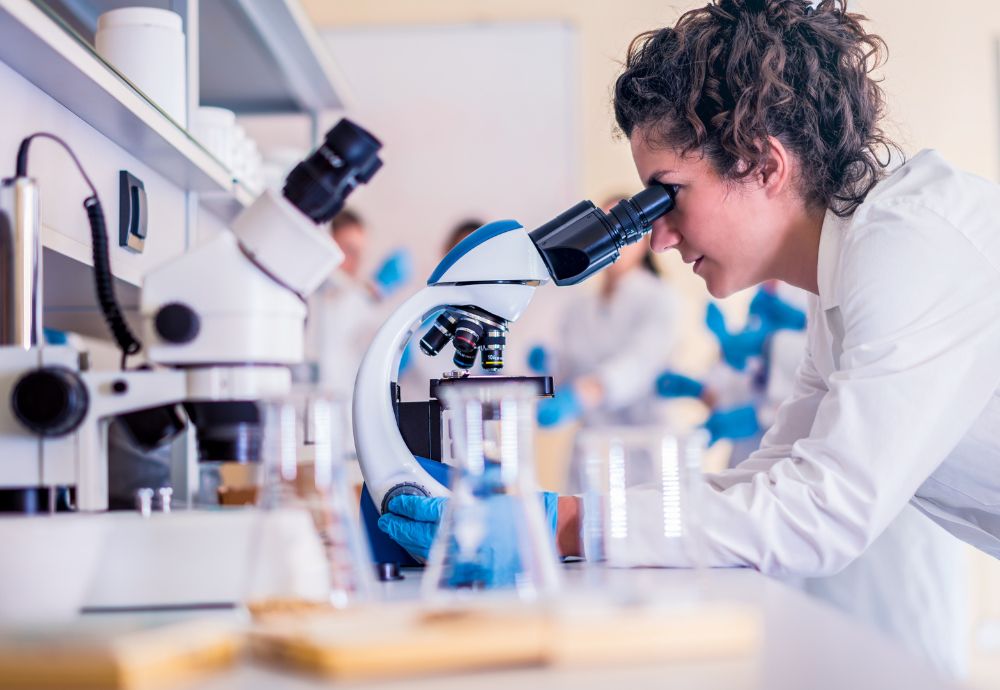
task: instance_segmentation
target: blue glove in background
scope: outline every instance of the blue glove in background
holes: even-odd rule
[[[699,398],[704,390],[704,384],[696,380],[686,376],[669,371],[665,371],[657,377],[655,384],[655,388],[658,395],[665,398],[690,397]]]
[[[456,585],[480,581],[490,586],[510,586],[521,568],[518,557],[517,535],[510,517],[510,498],[503,494],[495,494],[484,499],[489,512],[486,518],[490,531],[477,552],[476,563],[461,564],[453,576]],[[388,504],[389,512],[379,517],[378,527],[396,541],[418,560],[427,560],[446,506],[449,499],[407,495],[394,497]],[[554,536],[557,523],[558,494],[543,491],[540,495],[545,512],[547,525]]]
[[[750,404],[726,410],[718,410],[712,413],[703,426],[710,432],[710,445],[721,439],[739,440],[752,437],[759,432],[760,428],[754,408]]]
[[[543,427],[551,427],[574,421],[582,414],[582,407],[578,398],[571,386],[566,386],[555,393],[553,397],[539,400],[536,413],[538,424]]]
[[[530,349],[527,358],[528,367],[532,371],[538,374],[547,374],[549,370],[549,356],[547,351],[543,346],[537,345]]]
[[[747,361],[750,357],[762,355],[767,337],[774,329],[764,328],[747,329],[735,335],[728,332],[724,316],[718,306],[713,302],[707,306],[705,321],[707,327],[717,338],[724,361],[732,368],[741,371],[745,369]]]
[[[390,254],[382,263],[376,271],[373,280],[380,292],[384,295],[389,295],[410,279],[413,271],[412,266],[412,259],[408,249],[398,249]]]
[[[66,332],[59,330],[43,327],[43,335],[45,343],[49,345],[64,345],[68,344],[68,337]]]
[[[762,288],[756,293],[750,305],[749,312],[760,319],[764,327],[771,330],[785,329],[794,330],[803,330],[806,326],[806,314],[801,310],[793,306],[776,295]]]

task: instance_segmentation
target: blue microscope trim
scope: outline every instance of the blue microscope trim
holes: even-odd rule
[[[444,273],[466,254],[481,244],[497,236],[524,227],[516,221],[512,220],[502,220],[492,222],[482,226],[460,242],[448,252],[435,269],[427,281],[427,285],[434,285],[440,280]]]
[[[378,527],[379,512],[373,502],[366,484],[362,491],[361,500],[361,518],[369,539],[373,559],[375,563],[396,563],[402,567],[420,566],[418,562]],[[441,462],[415,456],[416,460],[431,477],[445,486],[450,488],[451,480],[451,467]]]

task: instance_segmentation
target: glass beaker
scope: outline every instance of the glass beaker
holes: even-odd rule
[[[324,396],[311,394],[286,400],[262,403],[262,483],[259,502],[260,522],[253,549],[248,599],[266,607],[266,600],[302,600],[330,604],[339,608],[370,598],[373,591],[372,561],[362,534],[347,474],[345,452],[346,418],[344,405]]]
[[[485,382],[460,380],[439,389],[439,395],[449,412],[450,444],[457,474],[431,551],[423,583],[424,592],[427,597],[450,596],[473,590],[508,591],[528,600],[554,593],[559,584],[558,563],[552,530],[546,519],[542,499],[536,483],[533,454],[536,390],[534,385],[507,381]]]
[[[610,427],[583,431],[579,440],[583,455],[581,542],[588,562],[603,562],[612,567],[679,565],[701,568],[704,562],[700,532],[700,492],[702,488],[701,465],[709,437],[703,429],[679,435],[653,427]]]

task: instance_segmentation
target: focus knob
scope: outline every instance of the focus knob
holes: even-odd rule
[[[200,330],[200,319],[197,313],[190,307],[181,303],[170,303],[159,309],[155,318],[155,327],[158,334],[165,341],[176,344],[188,343],[196,338]]]
[[[81,424],[87,413],[89,405],[89,396],[85,385],[76,372],[66,367],[48,367],[28,372],[18,380],[13,389],[11,402],[14,415],[28,429],[43,436],[56,437],[71,433]]]

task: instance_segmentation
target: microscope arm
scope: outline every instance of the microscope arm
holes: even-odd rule
[[[390,497],[406,493],[446,497],[450,493],[421,468],[405,444],[397,426],[389,389],[385,391],[382,382],[396,381],[401,353],[415,328],[429,315],[440,309],[453,306],[474,305],[509,321],[517,319],[529,303],[536,285],[523,283],[485,284],[439,284],[426,287],[398,307],[374,338],[360,366],[355,388],[353,407],[353,425],[358,458],[369,490],[380,513]]]

